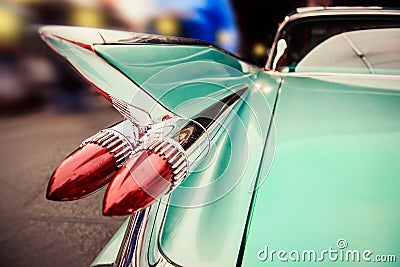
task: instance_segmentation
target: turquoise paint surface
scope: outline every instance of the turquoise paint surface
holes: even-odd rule
[[[364,266],[398,266],[398,263],[379,263],[331,261],[327,255],[321,262],[293,261],[286,255],[287,262],[280,261],[275,253],[274,259],[268,258],[264,261],[258,260],[258,253],[267,246],[270,250],[300,251],[315,250],[319,259],[322,251],[331,248],[347,254],[346,250],[371,250],[373,254],[396,255],[399,261],[400,241],[400,215],[399,211],[400,165],[398,161],[400,148],[400,80],[396,77],[349,75],[324,75],[307,78],[296,75],[287,75],[284,79],[274,119],[276,130],[276,152],[271,171],[264,182],[258,190],[247,239],[243,262],[243,266]],[[344,237],[349,247],[339,250],[336,242]]]
[[[264,81],[263,85],[273,87],[267,93],[255,87],[235,113],[233,120],[225,127],[223,135],[216,141],[215,153],[210,154],[213,158],[211,164],[206,160],[203,165],[208,165],[204,170],[202,165],[198,166],[201,171],[196,171],[187,178],[172,194],[164,225],[160,234],[160,248],[167,257],[177,264],[185,266],[234,266],[239,252],[242,235],[245,229],[246,219],[252,195],[252,190],[262,158],[271,116],[270,107],[274,105],[278,85],[277,80],[260,72],[257,77],[258,81]],[[191,202],[198,203],[199,199],[204,199],[203,205],[195,206],[186,206],[172,205],[176,203]],[[185,188],[192,188],[191,194],[184,194]],[[207,201],[215,196],[219,196],[213,201]],[[229,190],[227,190],[226,184],[230,184]]]
[[[250,87],[249,77],[253,76],[256,70],[252,67],[231,56],[223,53],[211,47],[203,46],[165,45],[123,44],[114,44],[110,45],[95,45],[96,52],[118,69],[169,110],[184,117],[192,117],[221,99],[245,87]],[[134,100],[130,103],[134,104],[138,101]]]

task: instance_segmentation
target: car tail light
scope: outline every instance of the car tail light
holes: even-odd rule
[[[159,139],[153,140],[142,146],[117,173],[107,189],[103,202],[103,214],[107,216],[115,216],[128,215],[144,208],[152,204],[165,194],[173,190],[177,185],[181,183],[188,173],[188,163],[185,152],[179,143],[169,138],[164,138],[163,140]]]
[[[116,173],[119,168],[131,154],[133,150],[132,144],[120,133],[112,129],[104,129],[84,141],[79,148],[64,160],[54,172],[49,182],[46,195],[48,200],[66,201],[79,199],[88,195],[99,189],[108,183]]]
[[[132,116],[131,106],[121,100],[111,98],[113,105],[128,119],[108,129],[105,129],[83,142],[81,147],[64,160],[54,172],[47,189],[47,198],[53,200],[75,200],[88,195],[110,182],[103,200],[103,214],[109,216],[117,216],[128,215],[147,207],[176,188],[206,156],[210,150],[210,132],[215,136],[219,133],[220,123],[229,113],[229,108],[238,102],[248,88],[243,88],[209,107],[200,113],[193,119],[187,119],[169,114],[163,117],[161,122],[154,124],[146,112],[138,113],[134,110],[136,115],[141,114],[140,119],[136,116]],[[139,125],[138,121],[146,123]],[[123,136],[120,132],[124,132]]]

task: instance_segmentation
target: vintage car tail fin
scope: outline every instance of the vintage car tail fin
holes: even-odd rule
[[[136,125],[143,127],[154,121],[160,121],[163,116],[171,112],[183,117],[192,117],[227,96],[248,86],[249,77],[255,73],[255,68],[232,55],[205,42],[183,38],[117,31],[65,26],[44,26],[38,31],[47,44],[64,57],[92,84],[96,87],[105,98],[112,103],[115,108]]]

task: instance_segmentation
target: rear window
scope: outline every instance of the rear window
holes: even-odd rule
[[[368,17],[364,16],[338,17],[302,19],[288,24],[278,35],[269,68],[283,72],[341,72],[383,74],[400,74],[400,20],[395,16]]]

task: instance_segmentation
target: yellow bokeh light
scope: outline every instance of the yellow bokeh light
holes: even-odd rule
[[[0,42],[2,43],[13,42],[18,40],[22,33],[22,28],[23,24],[22,19],[11,11],[5,8],[0,6]]]
[[[79,8],[72,11],[70,22],[72,24],[76,26],[91,27],[97,28],[100,27],[104,27],[105,23],[103,15],[99,11],[92,9],[83,8]]]
[[[178,21],[175,18],[171,17],[162,17],[164,18],[160,18],[155,21],[155,29],[158,34],[165,35],[173,36],[180,35],[180,29]]]
[[[266,46],[264,44],[260,43],[256,43],[253,47],[253,54],[259,57],[267,55],[266,54]]]

